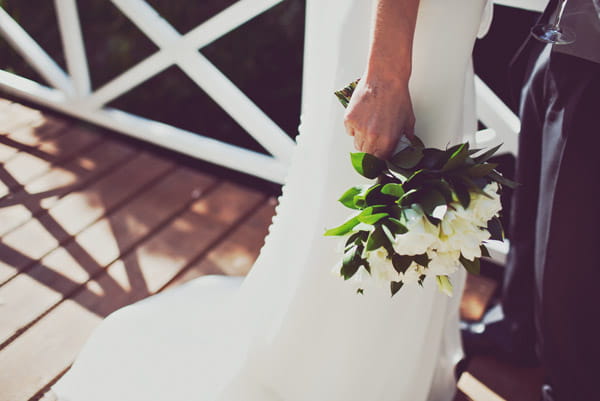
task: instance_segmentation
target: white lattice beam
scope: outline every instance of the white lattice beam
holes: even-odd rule
[[[63,47],[69,73],[71,77],[76,94],[80,98],[86,96],[90,91],[90,80],[86,54],[82,36],[79,17],[75,0],[55,0],[55,7],[59,25]]]
[[[518,152],[518,135],[520,131],[520,120],[504,102],[477,76],[475,77],[476,107],[479,120],[488,127],[492,129],[495,135],[489,135],[484,142],[478,141],[477,145],[486,147],[496,143],[503,143],[502,151],[516,155]]]
[[[211,63],[194,48],[181,48],[178,44],[184,40],[180,34],[146,2],[142,0],[113,0],[113,2],[125,15],[161,49],[168,52],[177,65],[242,127],[268,151],[275,157],[285,162],[289,161],[294,144],[293,140],[236,86]]]
[[[196,49],[204,47],[264,12],[283,1],[284,0],[240,0],[209,19],[183,36],[183,39],[180,44],[185,47],[191,47]]]
[[[235,3],[206,21],[186,34],[182,38],[167,49],[163,48],[95,91],[87,101],[87,107],[101,108],[100,107],[144,82],[148,79],[164,70],[174,63],[171,53],[182,51],[195,51],[207,45],[282,1],[283,0],[242,0]]]
[[[51,85],[67,94],[73,94],[74,90],[71,82],[69,78],[66,74],[56,63],[20,25],[0,6],[0,31],[4,37],[23,58]]]
[[[548,3],[548,0],[494,0],[494,3],[500,5],[522,9],[530,11],[542,12],[545,8]]]
[[[216,164],[271,181],[279,183],[283,183],[287,168],[286,164],[269,156],[246,149],[227,144],[217,140],[181,129],[159,122],[130,114],[119,110],[108,108],[101,110],[92,110],[75,107],[72,101],[59,91],[42,85],[36,82],[5,71],[0,70],[0,88],[19,97],[47,106],[69,115],[154,144],[169,149]]]

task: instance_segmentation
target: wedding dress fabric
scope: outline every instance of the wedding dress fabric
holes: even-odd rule
[[[387,289],[356,294],[347,283],[330,272],[339,262],[338,239],[323,236],[324,229],[336,226],[348,216],[348,210],[335,201],[345,189],[365,181],[353,171],[348,158],[354,144],[343,128],[343,109],[332,93],[361,75],[366,61],[373,0],[308,0],[301,127],[288,176],[265,245],[247,277],[206,276],[114,312],[96,329],[68,373],[52,387],[59,401],[396,401],[452,400],[455,392],[454,365],[462,356],[458,325],[458,308],[465,277],[463,271],[452,276],[456,295],[451,299],[437,290],[435,280],[427,279],[422,287],[404,288],[392,298]],[[471,54],[486,9],[486,0],[420,0],[414,44],[413,69],[410,86],[417,122],[416,132],[428,146],[444,147],[476,132]]]

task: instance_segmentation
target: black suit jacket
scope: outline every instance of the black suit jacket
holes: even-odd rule
[[[516,109],[519,109],[521,90],[524,84],[525,77],[528,69],[532,61],[530,55],[534,46],[543,46],[543,44],[529,34],[525,40],[511,60],[509,64],[509,80],[511,99]],[[551,0],[536,23],[537,24],[548,22],[550,16],[557,6],[559,0]]]

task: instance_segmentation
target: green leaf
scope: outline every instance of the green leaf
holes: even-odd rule
[[[340,102],[344,107],[347,107],[349,103],[353,93],[360,79],[358,79],[352,82],[342,89],[335,92],[334,92],[336,96]]]
[[[395,253],[392,256],[392,263],[395,270],[399,273],[405,273],[413,261],[413,258],[409,256],[405,255],[402,255]]]
[[[482,180],[478,178],[474,180],[467,176],[460,176],[459,179],[464,185],[466,185],[469,191],[478,194],[482,195],[491,199],[493,198],[490,195],[483,191],[482,186],[477,184],[475,180],[479,181]],[[482,181],[484,181],[483,186],[485,186],[485,180]]]
[[[364,290],[361,288],[357,289],[357,294],[361,294],[362,295],[364,294]]]
[[[403,196],[405,192],[401,184],[395,183],[389,183],[384,185],[381,189],[381,193],[385,195],[393,196],[394,197],[399,198]]]
[[[385,162],[373,155],[366,153],[351,153],[351,158],[352,164],[356,171],[363,176],[367,178],[373,179],[378,177],[386,167]]]
[[[345,206],[352,209],[361,209],[356,203],[357,196],[364,192],[364,186],[356,186],[349,189],[339,198],[339,202],[340,202]]]
[[[411,145],[417,147],[425,148],[425,146],[423,142],[420,138],[415,135],[413,135],[413,136],[409,138]]]
[[[382,219],[390,215],[387,213],[375,213],[377,214],[373,214],[366,216],[358,216],[360,222],[371,225],[373,225]]]
[[[394,296],[403,286],[404,285],[402,281],[399,282],[393,281],[390,284],[391,296]]]
[[[369,231],[362,230],[350,235],[345,244],[346,248],[347,247],[351,245],[356,245],[360,244],[365,241],[366,241],[367,237],[368,237]]]
[[[471,156],[482,151],[483,149],[481,148],[477,148],[479,149],[470,149],[469,152],[469,156]]]
[[[382,223],[394,234],[404,234],[408,232],[408,230],[406,227],[400,220],[393,217],[389,217]]]
[[[394,177],[402,181],[404,181],[408,179],[413,173],[413,171],[408,169],[402,169],[394,165],[388,161],[386,161],[387,168],[396,174],[400,176],[400,178]]]
[[[427,185],[430,185],[438,191],[443,195],[445,199],[447,204],[451,203],[453,201],[453,197],[452,195],[453,191],[451,187],[446,181],[442,180],[437,180],[439,181],[435,181],[427,182]]]
[[[394,204],[397,199],[396,197],[388,195],[382,193],[383,186],[380,184],[375,184],[367,190],[364,196],[366,205],[371,206],[377,205],[381,205]]]
[[[403,188],[406,190],[415,189],[420,189],[424,181],[431,177],[425,170],[418,170],[412,174],[403,184]]]
[[[366,249],[368,251],[372,251],[377,249],[383,246],[384,247],[389,248],[391,245],[390,241],[388,237],[381,226],[376,226],[374,230],[370,233],[367,240]]]
[[[395,237],[391,230],[384,224],[381,224],[380,226],[385,235],[387,239],[384,243],[384,245],[390,256],[394,254],[393,244],[395,239]]]
[[[360,222],[371,225],[375,224],[377,222],[383,218],[390,215],[385,211],[385,206],[369,206],[362,211],[357,217]]]
[[[425,275],[421,275],[418,280],[418,282],[419,286],[423,287],[424,280],[425,280],[427,276]]]
[[[481,274],[480,273],[480,259],[475,257],[475,261],[471,261],[467,259],[461,254],[459,258],[459,260],[461,263],[469,273],[477,275]]]
[[[507,178],[506,178],[496,171],[492,171],[489,175],[490,178],[495,181],[504,186],[514,189],[518,187],[520,183],[518,183]]]
[[[427,267],[429,263],[430,259],[428,258],[427,254],[418,254],[420,255],[416,255],[412,256],[412,259],[418,264],[422,266]]]
[[[470,204],[470,193],[468,187],[459,180],[452,180],[451,185],[457,197],[463,208],[467,209]]]
[[[503,144],[500,144],[488,150],[484,153],[474,158],[475,163],[483,163],[488,161],[499,149],[502,145]]]
[[[415,189],[408,190],[398,201],[401,205],[405,206],[409,206],[416,202],[417,197],[418,199],[419,191]]]
[[[421,161],[418,166],[419,168],[426,169],[439,170],[444,166],[447,161],[449,156],[444,151],[437,149],[432,148],[428,148],[423,150],[423,157]]]
[[[446,205],[446,198],[438,190],[430,188],[420,190],[418,195],[416,201],[423,209],[423,210],[427,215],[432,216],[433,212],[437,206]]]
[[[468,143],[463,143],[453,152],[447,161],[442,168],[444,172],[453,170],[463,165],[466,159],[469,155],[469,150]],[[452,148],[447,151],[453,150],[455,148]]]
[[[485,177],[489,175],[498,165],[499,164],[493,163],[486,163],[484,164],[477,164],[468,168],[467,170],[467,174],[471,177],[477,178],[481,177]]]
[[[489,251],[486,246],[482,244],[483,245],[480,245],[481,252],[483,257],[490,257],[490,255]]]
[[[324,235],[327,236],[340,236],[345,235],[352,231],[353,228],[360,223],[359,219],[355,216],[341,225],[337,227],[327,230]]]
[[[442,276],[436,276],[436,280],[438,285],[439,290],[443,293],[449,296],[452,296],[453,292],[453,287],[450,281],[448,276],[444,275]]]
[[[392,164],[402,169],[412,169],[420,162],[423,157],[423,148],[417,147],[409,146],[394,155],[390,160]]]
[[[504,239],[504,233],[502,225],[500,221],[497,217],[494,217],[488,221],[487,229],[490,233],[492,241],[493,240],[503,241]]]
[[[344,257],[342,263],[342,267],[340,271],[345,280],[349,279],[357,272],[361,265],[365,265],[366,261],[361,257],[362,251],[362,247],[354,246],[345,252]]]

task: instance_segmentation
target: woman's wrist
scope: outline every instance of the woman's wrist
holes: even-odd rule
[[[367,68],[367,69],[361,80],[369,87],[376,88],[383,88],[394,91],[408,90],[408,86],[410,75],[410,71],[400,71],[382,67],[377,67],[373,68]]]

